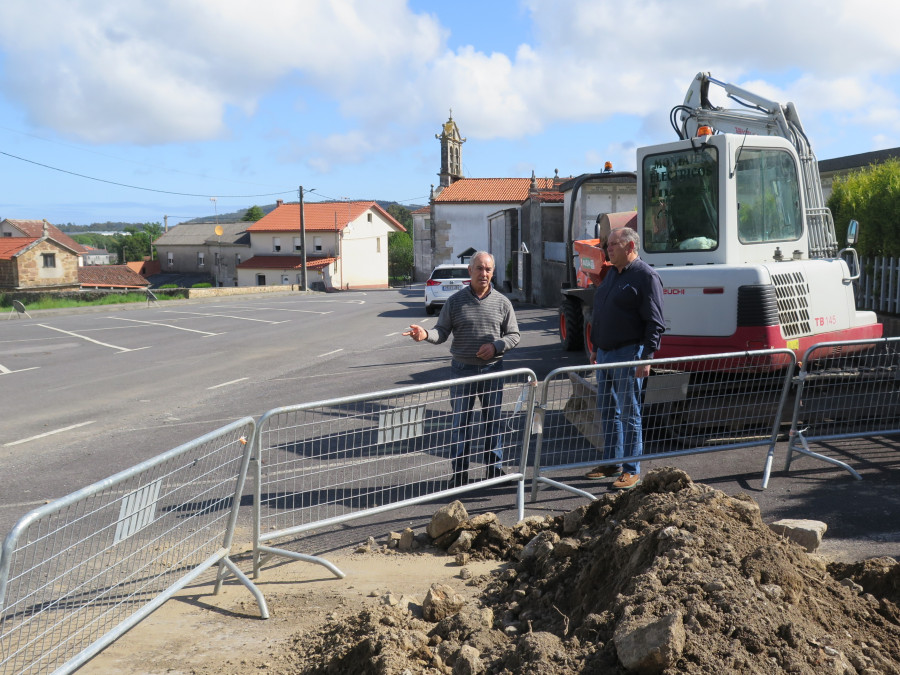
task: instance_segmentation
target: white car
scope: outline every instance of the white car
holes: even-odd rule
[[[425,312],[430,316],[436,313],[449,297],[466,286],[470,284],[470,276],[468,266],[464,264],[444,264],[436,266],[426,283],[425,290]]]

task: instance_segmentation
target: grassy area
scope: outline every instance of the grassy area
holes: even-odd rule
[[[109,305],[128,303],[147,302],[147,296],[144,292],[136,293],[109,294],[97,299],[87,300],[80,300],[68,298],[59,298],[43,297],[33,302],[22,302],[28,311],[37,310]],[[11,303],[0,294],[0,306],[10,307]],[[156,298],[160,301],[172,299],[160,293]]]

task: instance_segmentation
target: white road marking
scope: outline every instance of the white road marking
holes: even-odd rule
[[[132,349],[120,347],[99,341],[76,333],[45,325],[46,324],[36,324],[42,327],[69,335],[75,337],[94,343],[98,345],[116,349],[122,352],[134,351]]]
[[[137,320],[119,317],[108,317],[113,319],[143,324],[166,327],[178,330],[199,333],[208,336],[216,336],[220,334],[177,326],[160,322],[144,321]]]
[[[11,370],[6,368],[0,364],[0,375],[13,374],[13,373],[24,372],[30,370],[39,369],[39,367],[31,367],[18,370]]]
[[[212,386],[207,388],[209,390],[217,389],[218,388],[223,387],[239,382],[249,379],[248,377],[244,377],[238,379]]]
[[[165,310],[170,313],[187,314],[197,316],[209,317],[228,318],[240,320],[259,322],[273,324],[285,323],[285,321],[272,321],[238,316],[218,314],[211,314],[196,312],[188,312],[172,310]]]
[[[319,354],[317,358],[321,358],[327,356],[343,351],[343,348],[335,350],[323,354]]]
[[[319,314],[323,315],[332,313],[332,310],[324,311],[320,311],[296,309],[292,309],[273,307],[238,306],[229,306],[233,309],[244,309],[252,311],[274,311],[289,312],[306,313]]]
[[[91,424],[92,424],[96,421],[87,421],[62,428],[27,438],[6,443],[1,447],[9,447],[28,442],[77,428]]]

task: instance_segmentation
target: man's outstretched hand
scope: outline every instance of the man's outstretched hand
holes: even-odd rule
[[[410,336],[414,341],[418,342],[424,340],[427,336],[427,330],[422,327],[414,324],[409,326],[409,330],[402,333],[403,336]]]

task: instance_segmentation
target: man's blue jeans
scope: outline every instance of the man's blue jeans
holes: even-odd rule
[[[452,420],[451,439],[453,472],[457,473],[468,470],[470,457],[470,445],[473,439],[484,438],[483,461],[486,465],[502,461],[502,446],[500,430],[500,413],[502,405],[503,383],[500,378],[451,386]],[[502,360],[481,366],[463,364],[454,359],[451,363],[451,372],[454,379],[501,372],[504,368]],[[475,398],[480,399],[481,409],[480,433],[474,434],[478,429],[473,427]]]
[[[638,457],[642,455],[641,385],[642,379],[636,378],[634,366],[616,368],[597,370],[597,407],[601,416],[604,441],[603,460],[626,457]],[[643,345],[637,344],[606,351],[598,349],[596,363],[601,364],[627,362],[641,359]],[[622,462],[623,472],[640,474],[640,461]]]

